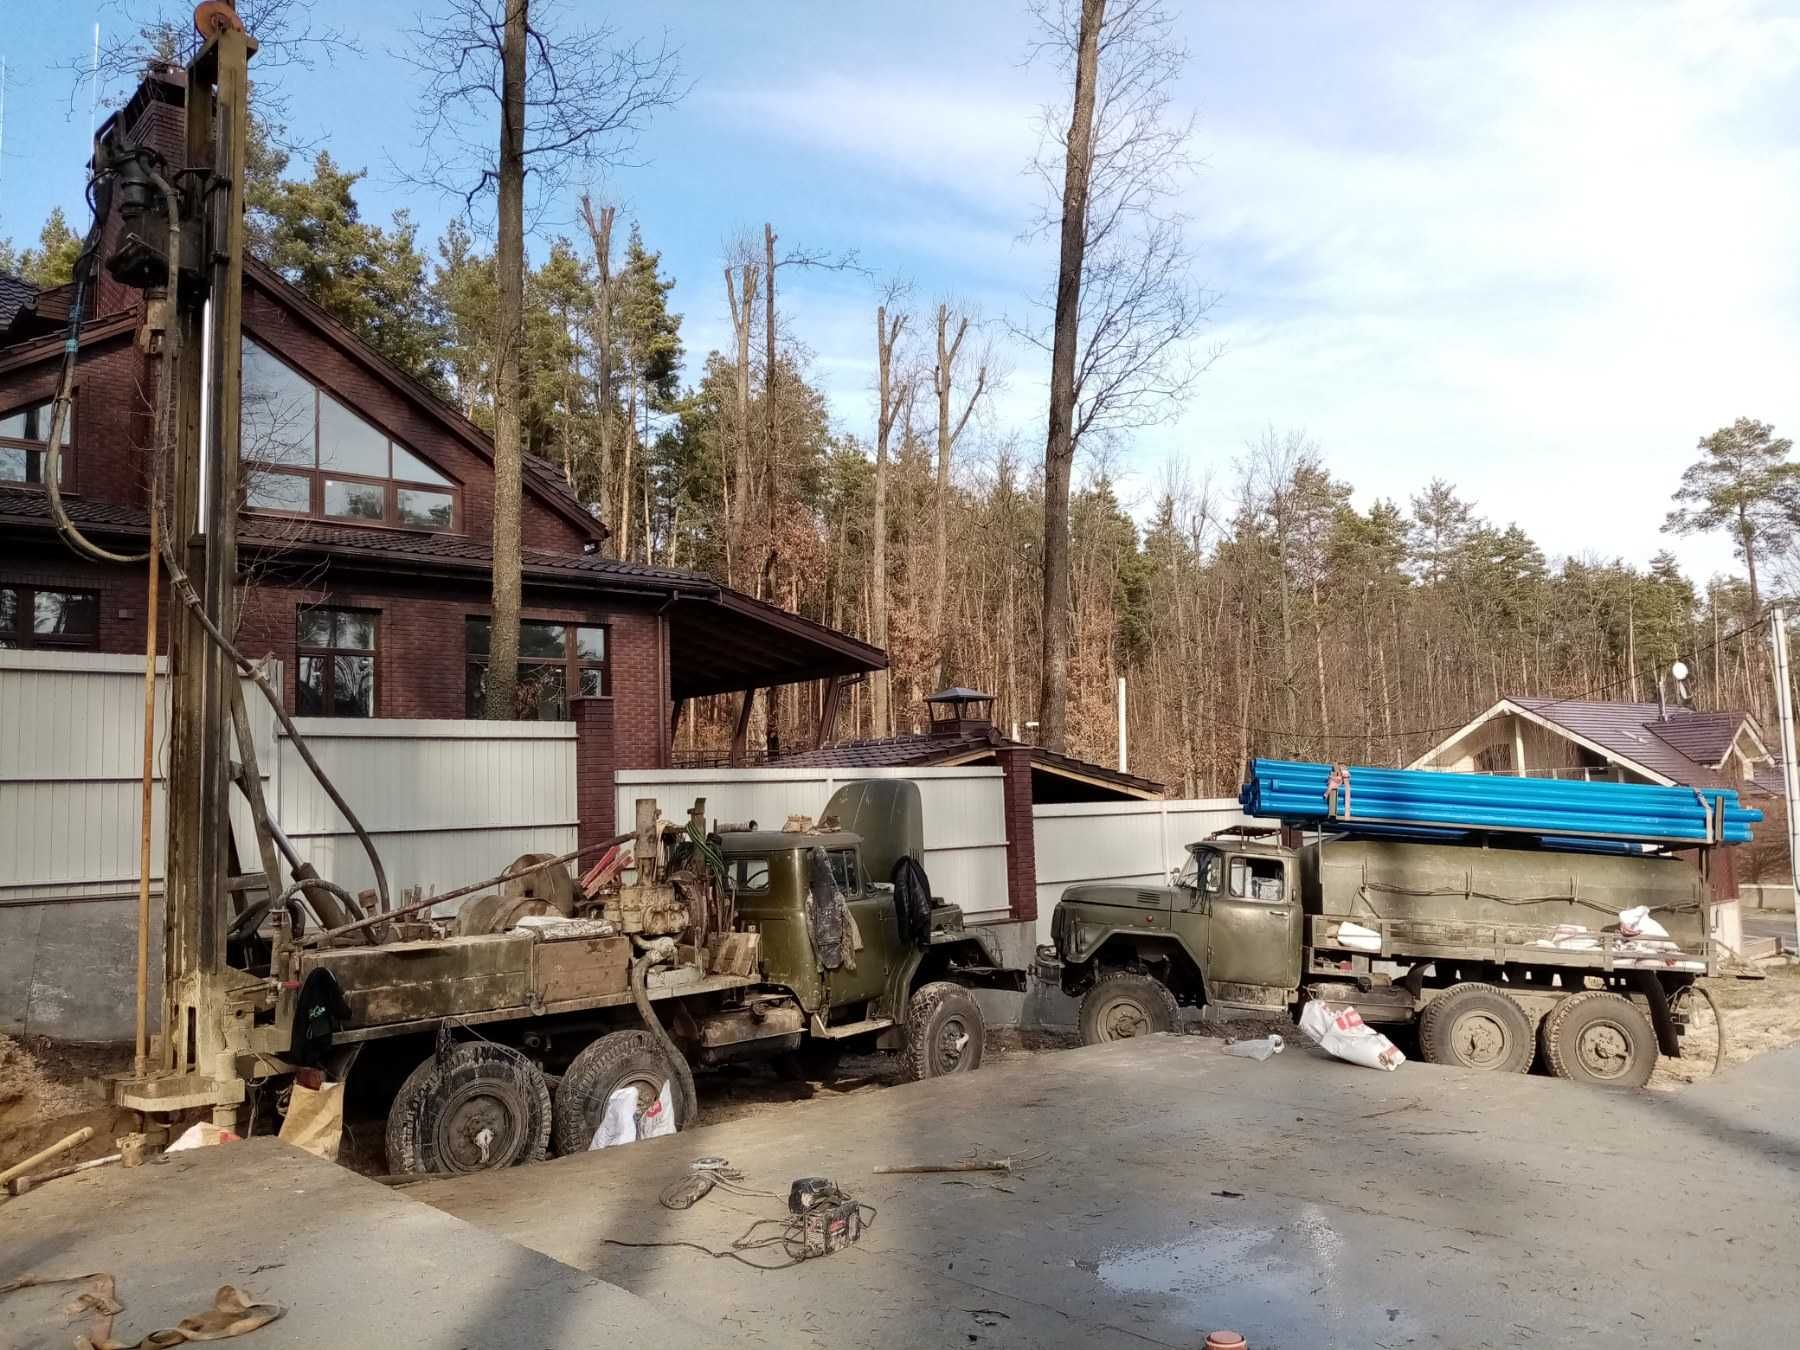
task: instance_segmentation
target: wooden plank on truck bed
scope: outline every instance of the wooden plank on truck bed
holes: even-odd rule
[[[623,936],[540,941],[535,946],[533,987],[539,1000],[546,1004],[588,997],[619,993],[629,988],[630,940]]]

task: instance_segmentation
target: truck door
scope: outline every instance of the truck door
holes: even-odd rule
[[[1283,856],[1227,854],[1223,886],[1208,897],[1212,917],[1208,926],[1208,958],[1205,972],[1209,987],[1229,983],[1291,990],[1298,986],[1301,960],[1301,909],[1293,860]]]
[[[892,891],[872,889],[863,875],[856,848],[835,848],[828,850],[835,881],[844,894],[863,945],[856,953],[856,969],[841,968],[827,974],[828,1004],[834,1008],[881,997],[892,963],[899,954],[899,938]]]

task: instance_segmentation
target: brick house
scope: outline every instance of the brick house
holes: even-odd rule
[[[459,718],[479,714],[486,661],[494,482],[490,437],[264,266],[247,263],[244,294],[244,503],[240,519],[241,647],[281,661],[287,707],[296,714],[381,718]],[[609,780],[613,768],[666,768],[684,702],[800,682],[831,685],[886,666],[882,650],[690,572],[606,558],[606,533],[550,465],[527,455],[523,512],[525,555],[520,664],[523,717],[577,718],[611,762],[582,766]],[[65,548],[53,528],[44,484],[46,440],[71,300],[68,287],[42,292],[16,278],[0,277],[0,646],[142,653],[147,569],[93,563]],[[99,270],[90,312],[82,317],[72,422],[61,457],[60,486],[69,517],[93,540],[118,551],[143,552],[148,534],[147,483],[159,365],[161,308]],[[185,90],[180,70],[154,69],[120,115],[130,134],[179,163]],[[591,803],[610,829],[611,796]],[[122,226],[110,220],[102,258]],[[828,726],[801,729],[824,739]]]

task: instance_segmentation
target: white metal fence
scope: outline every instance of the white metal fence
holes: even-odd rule
[[[0,1031],[103,1040],[130,1036],[130,973],[134,967],[143,727],[142,659],[134,656],[0,651]],[[410,885],[432,894],[494,873],[524,851],[566,852],[575,846],[575,736],[573,724],[337,719],[297,719],[311,749],[374,837],[395,895]],[[269,807],[299,853],[330,879],[357,891],[374,879],[361,847],[278,728],[261,696],[247,689],[247,704]],[[160,963],[160,899],[165,828],[162,779],[167,757],[167,703],[159,679],[152,829],[153,969]],[[232,794],[244,868],[257,868],[241,800]]]
[[[616,818],[620,829],[630,828],[636,798],[655,798],[663,815],[679,819],[697,797],[705,797],[707,821],[756,822],[761,826],[778,830],[789,815],[819,816],[837,786],[861,779],[902,778],[917,782],[922,796],[925,844],[924,864],[935,893],[962,906],[969,918],[1003,917],[1008,911],[1003,775],[998,767],[909,769],[729,768],[619,771],[615,775]]]
[[[1039,942],[1049,942],[1049,923],[1058,897],[1067,886],[1092,882],[1153,885],[1165,881],[1170,871],[1179,865],[1187,846],[1214,831],[1242,824],[1246,819],[1234,797],[1143,802],[1118,802],[1041,805],[1034,808],[1034,823]]]

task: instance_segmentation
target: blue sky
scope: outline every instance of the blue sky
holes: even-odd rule
[[[1204,164],[1186,195],[1196,280],[1221,294],[1204,341],[1226,346],[1177,421],[1130,437],[1115,461],[1127,495],[1142,505],[1171,469],[1227,487],[1247,442],[1268,426],[1305,429],[1362,500],[1415,493],[1434,474],[1451,479],[1492,519],[1522,523],[1554,554],[1620,555],[1640,563],[1669,541],[1657,529],[1697,437],[1743,414],[1800,430],[1800,8],[1747,3],[1265,4],[1177,4],[1191,56],[1178,101],[1199,115],[1193,149]],[[683,106],[658,118],[639,151],[649,163],[604,183],[675,275],[691,368],[729,332],[719,271],[724,240],[771,219],[786,242],[857,253],[879,277],[909,277],[920,305],[961,296],[993,320],[1024,319],[1052,264],[1048,244],[1021,240],[1038,202],[1025,173],[1038,107],[1058,94],[1049,72],[1020,65],[1029,22],[1020,3],[683,3],[649,11],[568,1],[564,16],[654,38],[637,16],[658,13],[696,85]],[[452,206],[397,185],[388,164],[413,156],[412,73],[392,56],[416,6],[318,0],[316,14],[359,32],[365,53],[281,77],[294,132],[371,171],[361,201],[377,217],[405,205],[434,239]],[[91,0],[49,5],[0,0],[0,50],[9,62],[0,234],[27,243],[53,203],[79,215],[87,99],[67,116],[68,75],[48,67],[85,51],[95,19],[118,27],[118,10]],[[842,429],[867,435],[872,414],[874,280],[794,272],[783,276],[786,324],[807,346]],[[1033,456],[1041,447],[1045,363],[1015,345],[1008,382],[970,455],[1010,434]],[[1698,575],[1733,565],[1723,542],[1679,541],[1677,551]]]

